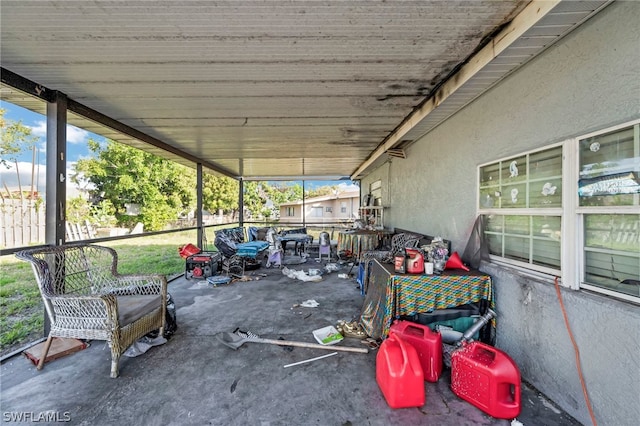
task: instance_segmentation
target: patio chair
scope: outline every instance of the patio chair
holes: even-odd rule
[[[167,293],[167,281],[163,275],[121,275],[117,273],[117,252],[111,248],[95,245],[75,243],[59,246],[27,250],[16,253],[16,257],[31,263],[51,326],[47,341],[37,366],[41,370],[54,337],[107,341],[111,351],[111,378],[118,377],[119,359],[129,346],[150,332],[158,330],[161,336],[164,327]]]
[[[412,248],[417,247],[422,236],[417,234],[413,234],[401,232],[392,236],[390,249],[382,250],[370,250],[361,252],[357,262],[364,266],[360,284],[362,294],[366,293],[366,289],[368,280],[369,268],[370,262],[375,259],[383,263],[393,263],[394,256],[403,254],[405,248]]]
[[[277,237],[277,231],[273,228],[269,228],[266,235],[266,240],[269,244],[268,258],[265,266],[269,269],[272,265],[276,265],[278,268],[282,267],[283,254],[283,250],[280,241]]]
[[[222,229],[215,232],[215,237],[214,244],[218,250],[222,255],[222,269],[228,276],[233,275],[239,277],[243,276],[246,269],[256,269],[261,266],[262,260],[269,245],[267,241],[257,241],[244,242],[244,232],[242,227]]]

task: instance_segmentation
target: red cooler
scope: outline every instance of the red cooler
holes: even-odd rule
[[[418,354],[423,372],[424,380],[431,382],[437,382],[442,372],[443,361],[442,360],[442,338],[440,333],[433,332],[428,326],[408,321],[398,320],[393,323],[390,328],[390,332],[393,332],[400,336],[405,341],[411,344],[416,350]]]
[[[451,388],[456,395],[472,404],[495,418],[510,419],[516,418],[521,412],[521,379],[519,369],[513,360],[505,353],[498,349],[475,340],[453,353],[451,359]]]
[[[376,358],[376,380],[388,404],[392,408],[422,407],[425,403],[425,389],[423,373],[416,349],[394,333],[390,333],[389,337],[381,343]]]

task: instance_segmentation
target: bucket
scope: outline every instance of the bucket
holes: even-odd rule
[[[190,243],[187,244],[178,248],[179,254],[182,258],[186,259],[190,256],[200,253],[201,251],[199,248],[194,245]]]
[[[389,331],[398,335],[406,342],[412,345],[417,351],[423,372],[424,380],[430,382],[437,382],[442,372],[443,359],[442,358],[442,337],[440,333],[432,331],[427,325],[418,324],[402,320],[397,320],[391,326]]]
[[[389,337],[382,342],[376,356],[376,380],[388,405],[393,408],[422,407],[425,403],[425,389],[423,373],[416,349],[394,333],[390,333]]]
[[[493,417],[503,419],[512,419],[518,416],[521,410],[521,378],[519,370],[514,361],[505,353],[496,348],[474,340],[453,353],[451,357],[451,389],[455,394]]]

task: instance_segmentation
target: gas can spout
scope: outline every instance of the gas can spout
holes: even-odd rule
[[[474,335],[494,318],[495,318],[496,314],[494,311],[489,308],[486,313],[482,316],[470,327],[465,331],[462,337],[455,345],[459,347],[465,345],[472,340],[472,336]]]

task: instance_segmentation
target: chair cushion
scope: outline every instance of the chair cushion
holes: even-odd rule
[[[236,254],[239,256],[255,258],[260,252],[268,248],[270,244],[265,241],[251,241],[253,242],[241,243],[237,244],[237,250]]]
[[[162,300],[161,295],[130,295],[126,296],[117,296],[118,314],[118,320],[121,327],[133,323],[147,314],[161,306]]]

